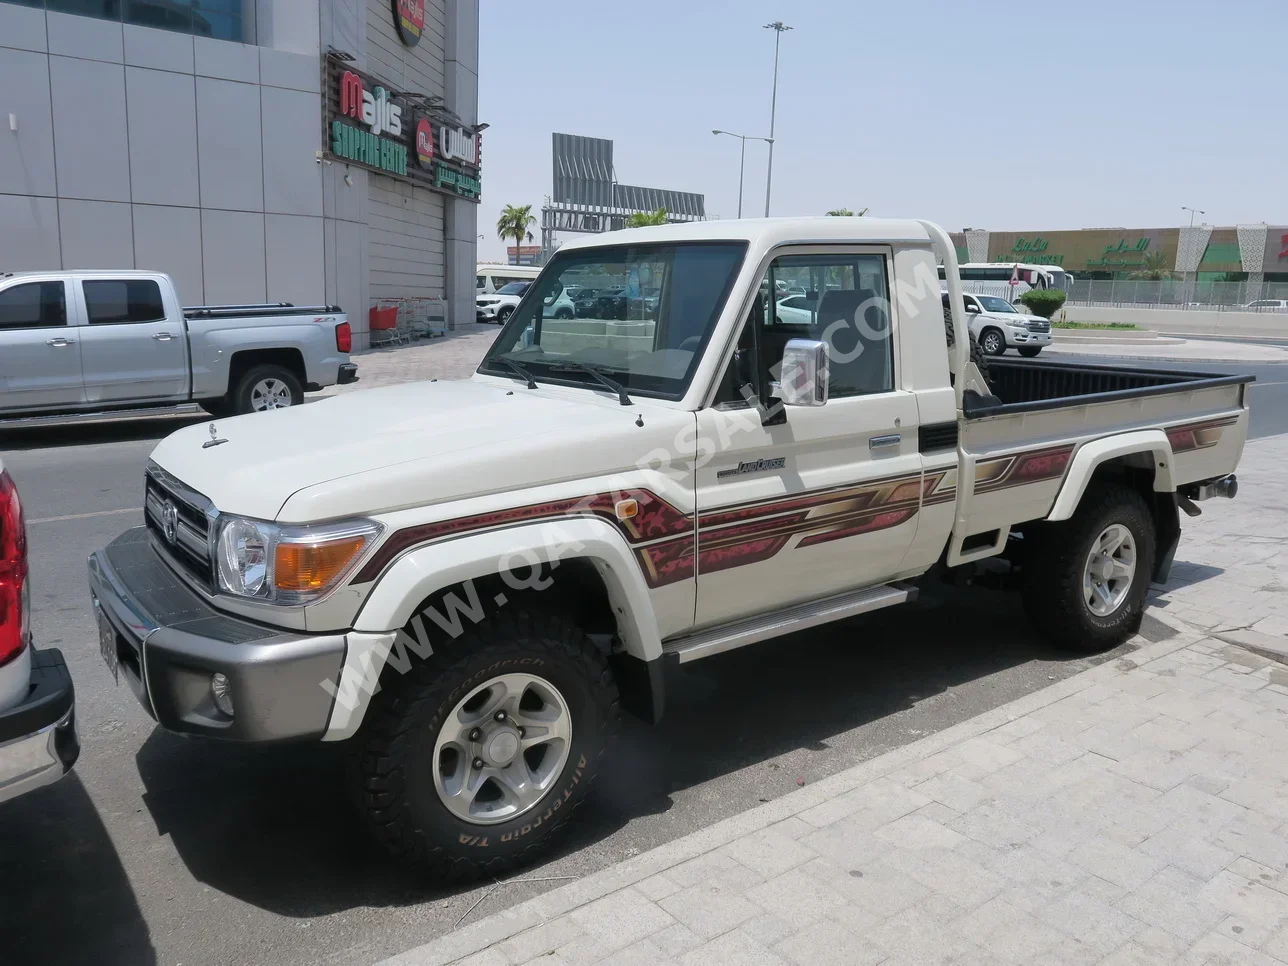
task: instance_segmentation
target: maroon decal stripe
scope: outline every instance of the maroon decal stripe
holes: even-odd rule
[[[983,493],[1062,478],[1072,457],[1074,447],[1070,445],[1020,453],[982,461],[976,467],[976,493]]]
[[[1173,427],[1166,430],[1168,438],[1174,452],[1184,452],[1208,448],[1218,444],[1225,428],[1238,423],[1238,417],[1227,417],[1222,419],[1206,421]]]
[[[767,514],[814,508],[851,497],[871,494],[875,495],[881,488],[911,483],[915,489],[922,474],[906,474],[899,476],[857,484],[845,484],[830,488],[723,508],[699,515],[699,529],[723,526],[763,516]],[[933,478],[937,481],[942,475]]]
[[[911,519],[917,513],[915,508],[900,509],[883,511],[851,526],[832,529],[805,535],[796,546],[802,548],[835,540],[897,526]]]
[[[351,584],[373,581],[393,559],[410,548],[450,536],[523,522],[586,515],[607,519],[620,529],[629,543],[635,544],[648,540],[690,532],[693,528],[692,518],[655,494],[640,489],[617,493],[602,493],[434,522],[402,529],[390,535],[354,577]],[[637,516],[626,521],[617,520],[615,504],[622,499],[635,499],[638,504]]]

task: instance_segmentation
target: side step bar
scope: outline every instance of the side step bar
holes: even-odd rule
[[[895,584],[870,588],[793,606],[781,611],[741,620],[663,643],[663,652],[683,663],[708,657],[764,640],[875,610],[915,600],[918,592],[915,586]]]
[[[181,403],[172,405],[79,412],[67,412],[55,414],[41,414],[8,418],[0,415],[0,429],[21,429],[45,426],[58,427],[103,422],[114,422],[147,417],[204,415],[204,411],[195,403]]]

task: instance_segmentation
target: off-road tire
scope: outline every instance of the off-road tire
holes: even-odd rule
[[[456,882],[496,875],[544,849],[586,796],[616,735],[621,718],[618,689],[605,657],[576,625],[560,615],[511,605],[503,608],[412,667],[406,674],[382,681],[382,688],[372,699],[355,742],[353,772],[360,811],[381,844],[400,862],[429,873],[436,882]],[[573,727],[570,751],[561,773],[535,807],[507,822],[485,825],[468,823],[447,810],[433,784],[433,751],[442,721],[473,688],[495,676],[515,672],[539,675],[557,687],[568,703]]]
[[[990,382],[989,367],[986,354],[982,350],[974,336],[970,333],[969,361],[975,363],[986,384]],[[944,323],[947,342],[950,352],[955,344],[955,338],[950,309],[945,306],[944,311]]]
[[[1018,348],[1018,351],[1021,356],[1027,358],[1033,358],[1038,356],[1041,351],[1042,347],[1025,346]]]
[[[1026,548],[1023,567],[1023,599],[1030,622],[1046,636],[1064,647],[1084,653],[1098,653],[1120,645],[1139,629],[1154,562],[1155,534],[1151,513],[1140,493],[1121,483],[1091,483],[1070,520],[1030,527],[1025,534]],[[1094,541],[1112,524],[1121,524],[1131,532],[1136,548],[1136,568],[1128,594],[1116,610],[1105,618],[1093,614],[1083,598],[1083,571]]]
[[[262,364],[254,366],[243,374],[232,394],[231,413],[243,414],[255,411],[252,405],[251,395],[256,384],[265,379],[277,379],[289,389],[291,407],[303,404],[304,395],[300,380],[289,370],[277,364]]]

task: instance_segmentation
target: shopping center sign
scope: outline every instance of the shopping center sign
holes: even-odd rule
[[[424,30],[425,18],[425,0],[392,0],[394,22],[403,43],[411,48],[419,43]]]
[[[479,136],[474,130],[461,126],[432,109],[419,107],[409,98],[373,76],[357,70],[337,58],[328,58],[328,92],[323,104],[328,154],[347,163],[355,164],[447,194],[477,200],[481,190]]]

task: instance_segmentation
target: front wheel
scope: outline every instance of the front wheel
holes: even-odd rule
[[[242,377],[233,393],[233,410],[237,413],[258,412],[291,407],[303,403],[303,390],[297,377],[283,366],[266,364],[253,367]]]
[[[502,306],[497,310],[496,317],[496,323],[503,325],[510,317],[515,309],[511,306]]]
[[[1031,358],[1038,356],[1041,351],[1042,346],[1025,346],[1018,348],[1018,352],[1022,357]]]
[[[1024,566],[1024,603],[1031,622],[1047,636],[1072,649],[1094,654],[1124,643],[1139,626],[1154,562],[1155,536],[1151,514],[1141,494],[1122,484],[1091,484],[1071,520],[1041,524],[1032,529],[1033,546],[1026,552]]]
[[[572,319],[574,317],[573,312],[570,308],[562,307],[556,310],[554,317],[557,319],[564,320]]]
[[[510,609],[499,612],[438,650],[403,676],[383,684],[372,702],[359,738],[358,775],[361,807],[378,838],[395,857],[449,882],[496,874],[544,846],[586,795],[618,725],[618,692],[605,658],[578,627],[558,615]]]
[[[982,333],[979,339],[981,347],[987,355],[1002,356],[1006,350],[1006,343],[1003,334],[995,328],[989,328]]]

